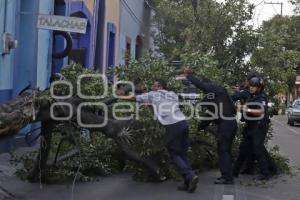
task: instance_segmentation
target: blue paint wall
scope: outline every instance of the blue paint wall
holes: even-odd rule
[[[17,0],[0,0],[0,35],[1,39],[0,44],[0,97],[0,104],[8,101],[12,98],[13,90],[13,67],[15,54],[15,50],[13,50],[8,54],[2,54],[3,50],[2,48],[3,44],[2,37],[5,32],[11,33],[15,39],[16,37],[16,16]],[[12,137],[8,137],[0,140],[0,152],[6,151],[11,149],[14,145],[14,141]]]
[[[87,31],[86,34],[80,34],[80,35],[79,39],[76,38],[77,36],[73,38],[73,49],[80,48],[84,48],[86,49],[85,62],[85,66],[83,67],[90,68],[94,66],[94,65],[96,45],[97,31],[97,25],[98,21],[97,19],[98,13],[98,9],[100,0],[95,0],[96,6],[95,13],[91,13],[83,1],[72,1],[74,2],[65,1],[65,6],[64,8],[61,4],[58,10],[60,15],[71,16],[75,14],[75,16],[75,17],[79,17],[86,18],[88,21]],[[55,69],[55,73],[60,72],[61,68],[67,63],[68,58],[67,58],[59,60],[55,60],[56,67]],[[65,45],[65,41],[63,40],[58,40],[56,43],[57,49],[62,49]],[[76,16],[77,14],[82,15],[80,16]],[[77,34],[72,34],[73,37]]]
[[[16,11],[17,1],[15,0],[1,0],[0,3],[0,58],[0,103],[2,103],[7,101],[12,98],[13,80],[13,65],[15,54],[15,50],[13,50],[8,54],[2,54],[3,52],[3,41],[2,39],[4,31],[12,34],[15,39],[16,37],[16,28],[15,24],[16,16]]]
[[[44,0],[41,4],[39,0],[0,0],[0,33],[1,39],[4,32],[10,32],[18,42],[18,48],[11,51],[11,53],[6,55],[2,55],[2,48],[0,48],[1,55],[0,60],[0,103],[6,102],[14,98],[25,87],[30,84],[32,88],[40,87],[39,88],[44,90],[48,86],[51,58],[51,45],[52,37],[50,31],[43,30],[39,30],[36,28],[37,20],[37,13],[46,14],[50,14],[53,9],[53,0]],[[24,139],[25,133],[40,125],[37,122],[36,124],[30,125],[21,130],[15,138],[10,137],[5,139],[0,139],[0,152],[7,151],[19,145],[26,145]]]
[[[31,85],[32,87],[36,86],[37,64],[37,30],[36,26],[37,22],[37,17],[36,13],[38,12],[39,0],[29,0],[23,1],[19,1],[20,7],[20,12],[18,12],[18,19],[17,24],[19,24],[19,28],[18,39],[19,46],[16,50],[16,62],[14,66],[13,97],[17,96],[21,90],[23,90],[26,86]]]
[[[88,19],[88,24],[87,31],[85,34],[81,34],[80,36],[80,40],[79,44],[76,44],[76,40],[75,43],[74,48],[86,48],[86,60],[85,67],[89,68],[93,66],[94,64],[94,57],[95,51],[94,47],[95,43],[93,39],[96,35],[96,26],[97,22],[95,17],[93,16],[97,16],[97,8],[95,13],[91,13],[83,2],[78,2],[74,1],[76,2],[71,2],[70,8],[69,15],[71,15],[78,12],[82,13],[84,18]],[[98,7],[100,1],[96,1],[96,7]]]
[[[6,102],[10,100],[12,95],[12,89],[2,90],[4,89],[0,90],[0,104]]]
[[[37,34],[38,39],[37,52],[37,69],[36,86],[42,90],[46,89],[49,85],[49,81],[51,73],[51,67],[52,41],[52,32],[47,30],[38,30],[38,36]],[[44,0],[42,1],[44,2],[39,4],[39,13],[44,14],[52,14],[54,6],[52,0]]]
[[[15,51],[15,61],[13,64],[14,73],[13,80],[13,97],[17,96],[21,90],[30,84],[32,88],[37,87],[41,89],[48,87],[49,78],[51,61],[50,56],[51,56],[52,40],[51,31],[47,30],[40,30],[36,28],[37,20],[37,13],[44,14],[51,14],[53,9],[53,0],[44,0],[41,4],[39,0],[25,0],[27,1],[18,0],[16,10],[21,10],[17,12],[15,23],[17,27],[17,31],[18,47]]]
[[[116,36],[116,26],[112,23],[108,23],[107,26],[107,59],[106,67],[108,68],[115,65],[115,46],[116,40],[115,42]]]

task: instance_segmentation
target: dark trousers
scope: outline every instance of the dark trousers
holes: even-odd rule
[[[245,171],[251,173],[253,173],[254,172],[255,156],[253,152],[253,145],[248,146],[252,149],[249,150],[249,152],[252,152],[248,154],[246,160],[245,158],[246,166]],[[235,174],[239,174],[242,168],[244,163],[235,163],[234,168],[233,170]],[[246,128],[244,128],[242,134],[242,135],[244,139],[247,133]]]
[[[217,139],[218,150],[219,164],[220,170],[222,177],[228,180],[232,180],[233,178],[232,165],[232,155],[231,153],[232,145],[235,135],[237,128],[237,122],[234,120],[226,120],[228,121],[223,121],[218,124]]]
[[[186,121],[182,121],[175,124],[165,126],[166,130],[167,138],[167,143],[166,145],[170,155],[170,157],[176,166],[176,167],[178,171],[182,176],[186,182],[190,181],[193,177],[194,176],[194,172],[193,172],[190,164],[187,158],[187,153],[189,146],[189,138],[188,140],[189,130],[188,125]]]
[[[253,143],[253,141],[249,138],[248,142],[245,142],[243,141],[248,139],[247,134],[247,128],[244,128],[242,135],[243,136],[241,145],[240,146],[240,151],[243,151],[244,148],[246,148],[244,145],[248,143],[248,148],[250,149],[247,149],[249,153],[248,155],[243,155],[247,157],[245,158],[238,158],[234,165],[234,173],[238,175],[243,167],[244,162],[246,162],[246,166],[245,170],[250,173],[254,172],[254,167],[255,167],[254,163],[256,159],[253,149],[254,148]],[[266,153],[269,171],[273,174],[276,174],[278,171],[277,167],[273,160],[269,154],[268,152]]]
[[[276,166],[264,145],[265,140],[267,131],[265,126],[259,124],[256,124],[252,125],[247,125],[245,128],[245,133],[243,136],[242,141],[240,145],[240,151],[237,159],[235,163],[235,171],[238,172],[245,161],[249,156],[250,154],[254,154],[255,159],[257,159],[260,169],[261,174],[265,176],[269,176],[273,173],[276,173],[277,169],[277,167]]]

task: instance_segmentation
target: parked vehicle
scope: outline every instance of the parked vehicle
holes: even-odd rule
[[[296,100],[295,100],[292,105],[288,108],[287,112],[288,122],[289,125],[294,126],[296,122],[297,123],[300,123],[300,99]]]
[[[268,111],[271,118],[273,115],[278,115],[278,106],[276,106],[276,104],[274,102],[270,101],[268,103]]]

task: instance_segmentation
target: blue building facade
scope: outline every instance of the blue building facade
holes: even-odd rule
[[[101,70],[103,63],[103,49],[105,0],[101,0],[6,0],[0,0],[0,99],[0,104],[7,102],[15,98],[26,87],[45,89],[49,86],[49,80],[52,73],[60,72],[61,68],[71,60],[80,61],[84,67],[90,68],[96,65],[95,69]],[[57,60],[52,59],[52,53],[64,49],[66,44],[64,38],[53,38],[53,31],[47,30],[37,29],[37,20],[39,14],[69,16],[85,18],[89,21],[86,34],[82,34],[70,33],[72,38],[73,48],[69,56],[63,59]],[[25,135],[29,132],[39,127],[39,123],[31,124],[21,130],[17,136],[0,140],[0,152],[7,151],[12,149],[17,146],[28,145],[25,140]],[[39,133],[36,131],[32,133],[32,137]],[[10,47],[5,50],[5,46]],[[5,42],[3,38],[7,38]]]
[[[1,38],[0,43],[0,103],[6,102],[14,98],[26,87],[45,89],[48,85],[51,66],[51,41],[51,32],[44,30],[39,30],[36,28],[37,22],[37,13],[44,14],[51,14],[53,7],[53,0],[44,0],[42,3],[38,0],[0,0],[0,34]],[[7,150],[11,148],[17,141],[11,138],[0,141],[0,151]],[[22,130],[18,136],[22,138],[26,132],[36,125],[30,125]],[[6,44],[10,42],[16,45],[17,41],[17,46],[5,50]]]
[[[24,1],[20,0],[0,0],[0,34],[2,38],[7,34],[11,35],[12,40],[16,40],[18,44],[16,49],[12,49],[8,52],[4,52],[3,48],[4,44],[3,40],[0,41],[0,51],[1,55],[0,60],[0,103],[5,102],[17,96],[19,92],[27,86],[36,87],[43,89],[47,88],[49,77],[49,73],[51,61],[51,55],[50,55],[52,46],[50,41],[52,37],[50,31],[44,30],[39,30],[36,28],[37,20],[37,13],[46,14],[51,14],[53,7],[52,0],[45,0],[41,4],[39,0],[28,0]]]
[[[60,72],[62,67],[67,64],[72,60],[81,63],[83,67],[97,70],[104,73],[107,67],[126,63],[124,56],[127,51],[134,58],[140,58],[147,50],[152,48],[150,32],[151,26],[151,9],[146,0],[37,0],[0,0],[0,104],[7,102],[15,98],[26,87],[45,89],[49,86],[49,81],[51,74]],[[63,37],[53,38],[53,31],[47,30],[37,29],[38,14],[68,16],[84,18],[88,21],[86,34],[70,33],[73,47],[69,56],[62,59],[52,59],[52,53],[65,49],[66,43]],[[26,145],[24,138],[26,133],[37,128],[39,124],[29,124],[14,138],[0,139],[0,152],[9,150],[16,146],[22,145]],[[10,47],[6,49],[3,47]]]
[[[99,12],[104,12],[104,10],[99,10],[102,0],[55,0],[54,14],[58,15],[76,17],[85,18],[88,22],[87,29],[85,34],[71,33],[73,44],[73,48],[70,55],[66,58],[62,60],[55,60],[55,72],[60,72],[61,68],[72,60],[81,64],[86,68],[94,68],[95,64],[96,46],[102,44],[97,44],[97,37],[104,37],[100,34],[102,33],[98,34],[98,26],[101,16],[99,20]],[[63,49],[66,44],[64,40],[59,38],[56,40],[55,49],[57,51]]]

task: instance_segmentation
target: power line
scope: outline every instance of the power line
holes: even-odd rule
[[[258,27],[260,23],[258,22],[260,22],[260,18],[262,13],[264,9],[264,7],[262,7],[257,13],[257,9],[255,9],[255,12],[253,16],[253,21],[252,19],[253,23],[254,25],[255,23],[255,19],[256,21],[256,23]],[[256,15],[256,19],[255,17]]]
[[[133,17],[134,21],[136,21],[139,25],[140,23],[142,30],[143,28],[143,32],[147,32],[147,28],[144,24],[142,20],[137,17],[135,13],[132,9],[128,4],[126,1],[127,0],[121,0],[122,4],[126,7],[126,9],[131,16]]]
[[[274,12],[275,10],[276,15],[278,15],[278,12],[273,3],[272,5]]]
[[[255,8],[265,2],[264,1],[264,0],[261,1],[261,2],[255,5],[254,4],[254,8]]]
[[[275,5],[280,5],[281,7],[281,12],[280,14],[282,17],[283,13],[283,2],[265,2],[265,0],[262,0],[262,1],[255,5],[254,8],[255,8],[254,15],[252,16],[256,16],[253,20],[252,18],[253,24],[255,24],[254,20],[255,22],[255,19],[258,27],[260,23],[259,23],[262,11],[264,10],[264,7],[263,7],[258,11],[257,12],[257,7],[263,3],[266,4],[272,5],[272,7],[275,13],[278,14],[278,12],[274,6]]]
[[[120,1],[124,4],[122,5],[126,5],[125,6],[129,12],[130,15],[135,18],[138,23],[143,24],[143,22],[138,18],[134,12],[127,3],[126,0],[125,0]]]
[[[281,17],[283,14],[283,2],[279,2],[281,3],[277,2],[278,3],[273,2],[264,2],[264,4],[269,4],[274,6],[275,5],[281,5]]]

